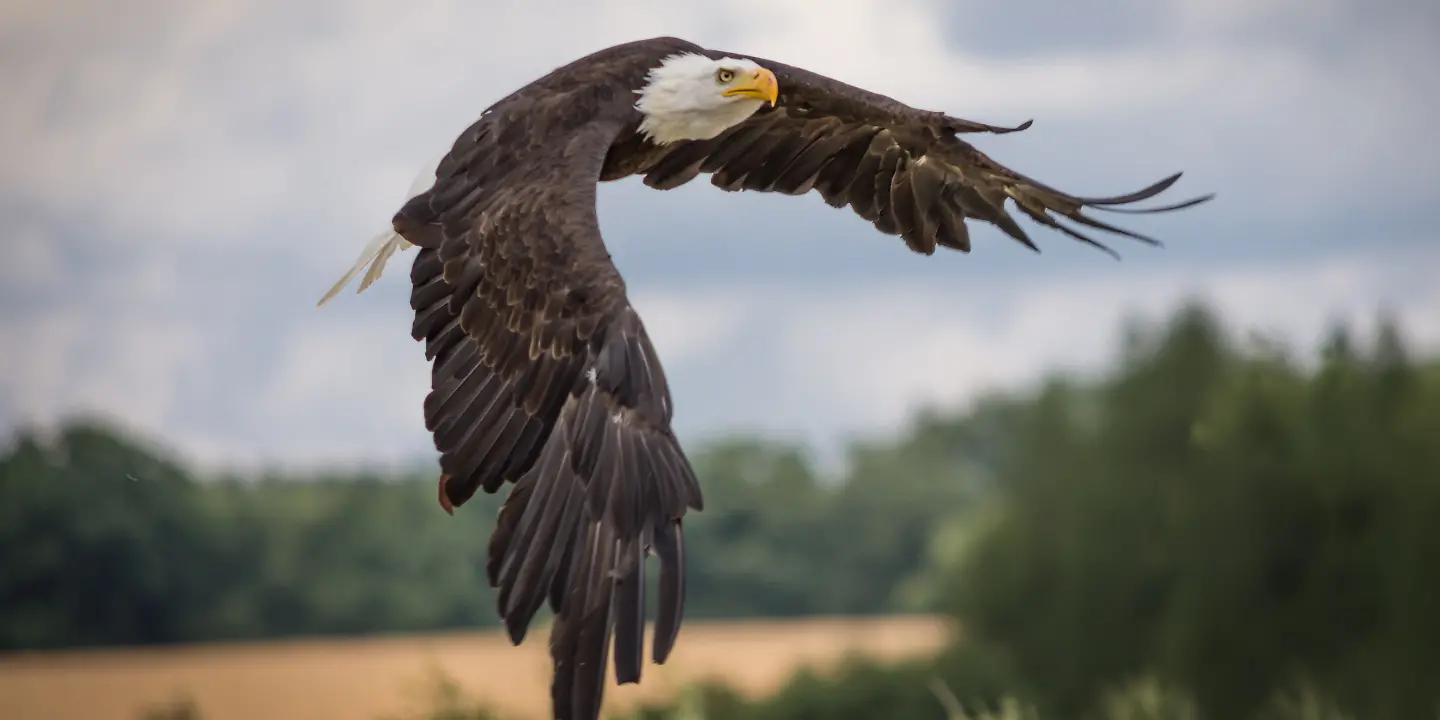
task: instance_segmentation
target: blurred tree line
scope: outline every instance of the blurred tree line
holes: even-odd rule
[[[726,442],[695,454],[708,505],[687,524],[692,617],[943,610],[957,617],[963,630],[955,645],[935,660],[892,667],[853,664],[836,676],[804,674],[775,698],[752,703],[714,689],[705,718],[944,718],[928,680],[939,677],[963,700],[992,705],[1019,697],[1046,718],[1112,718],[1117,697],[1160,697],[1187,710],[1126,717],[1291,718],[1276,703],[1303,696],[1364,719],[1436,718],[1440,704],[1440,362],[1411,359],[1399,330],[1387,322],[1369,344],[1338,327],[1315,359],[1300,359],[1274,343],[1233,338],[1205,308],[1192,305],[1159,326],[1131,328],[1116,365],[1097,378],[1052,378],[1030,392],[990,398],[963,414],[922,413],[900,437],[856,446],[844,478],[821,479],[795,448],[755,441]],[[6,564],[0,579],[0,649],[312,633],[351,633],[489,624],[495,611],[480,567],[497,499],[483,498],[449,518],[435,505],[432,476],[196,481],[165,455],[102,426],[77,422],[51,442],[22,434],[0,463],[0,537]],[[663,718],[693,712],[654,707],[641,716]]]
[[[494,597],[484,575],[486,545],[502,496],[480,495],[449,517],[435,499],[436,471],[427,469],[403,476],[229,477],[197,479],[166,452],[109,424],[77,419],[50,437],[21,432],[0,459],[0,543],[6,563],[0,577],[0,650],[445,629],[496,624]],[[688,618],[880,613],[920,607],[902,597],[923,566],[934,529],[973,493],[936,449],[917,442],[895,447],[855,448],[856,471],[839,480],[819,477],[798,448],[737,438],[691,454],[705,487],[706,510],[687,517]]]

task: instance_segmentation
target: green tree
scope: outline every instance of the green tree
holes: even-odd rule
[[[1088,393],[1055,382],[1008,428],[1015,440],[998,465],[997,519],[960,563],[953,580],[954,609],[971,632],[1007,650],[1045,708],[1071,718],[1092,709],[1105,692],[1147,673],[1192,692],[1208,718],[1250,717],[1284,687],[1310,682],[1362,718],[1427,717],[1440,695],[1426,684],[1440,659],[1440,626],[1424,608],[1440,607],[1436,572],[1440,532],[1432,520],[1440,485],[1440,394],[1430,372],[1414,367],[1396,328],[1384,325],[1372,352],[1360,352],[1350,333],[1337,327],[1313,372],[1269,346],[1239,348],[1227,340],[1213,316],[1189,307],[1158,333],[1133,333],[1119,368]]]
[[[0,648],[40,648],[67,645],[100,645],[174,641],[194,636],[204,623],[198,611],[225,590],[207,570],[215,556],[215,534],[197,511],[196,491],[179,468],[156,453],[143,451],[96,425],[82,422],[66,427],[50,445],[31,435],[21,435],[0,468],[0,548],[4,548],[5,570],[0,576]]]

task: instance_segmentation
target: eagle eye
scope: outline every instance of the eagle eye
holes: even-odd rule
[[[726,69],[721,69],[716,72],[715,76],[717,82],[724,84],[731,82],[734,78],[735,74],[732,70]]]

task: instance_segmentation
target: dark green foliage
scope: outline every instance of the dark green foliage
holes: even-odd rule
[[[925,662],[909,662],[886,666],[863,660],[855,659],[844,664],[833,677],[802,670],[776,695],[763,701],[753,712],[738,716],[760,720],[826,720],[839,717],[894,717],[943,720],[945,713],[928,686],[932,672]]]
[[[493,609],[481,565],[493,509],[437,522],[433,482],[389,482],[360,478],[298,482],[274,480],[197,482],[158,453],[122,439],[112,430],[77,422],[52,443],[22,435],[0,465],[0,542],[7,563],[0,582],[0,649],[160,643],[198,640],[422,629],[489,622]]]
[[[964,711],[976,717],[998,710],[1004,701],[1023,691],[1007,669],[1003,651],[967,643],[936,658],[924,658],[895,663],[882,663],[859,657],[846,658],[836,666],[821,672],[807,668],[799,669],[774,695],[749,701],[723,685],[711,683],[694,686],[666,703],[641,708],[616,720],[677,720],[681,718],[702,718],[706,720],[890,720],[946,720],[948,711],[936,692],[947,692],[960,699]]]
[[[774,616],[883,613],[901,609],[896,595],[913,575],[922,570],[928,545],[940,524],[964,507],[972,493],[960,482],[963,474],[957,464],[912,440],[891,447],[855,448],[852,470],[838,482],[817,477],[797,451],[748,441],[731,441],[700,452],[695,465],[706,491],[706,511],[686,518],[687,552],[693,555],[687,614],[694,617]]]
[[[0,466],[0,541],[5,565],[0,583],[0,648],[43,647],[70,644],[121,644],[174,641],[196,636],[198,617],[175,609],[205,607],[221,600],[221,593],[211,580],[211,567],[217,558],[216,531],[193,512],[200,493],[179,468],[95,426],[76,423],[48,446],[22,436]]]
[[[1336,331],[1314,372],[1267,348],[1235,348],[1203,311],[1190,309],[1157,334],[1136,339],[1121,370],[1081,396],[1058,385],[1043,392],[1011,426],[1016,450],[998,464],[1004,487],[994,499],[1002,517],[973,548],[953,578],[953,607],[974,635],[1010,649],[1019,673],[1035,688],[1042,707],[1072,718],[1088,710],[1107,689],[1147,672],[1191,690],[1208,718],[1248,718],[1280,688],[1307,679],[1360,717],[1380,719],[1430,717],[1440,698],[1433,679],[1440,676],[1440,513],[1440,374],[1409,364],[1395,328],[1385,328],[1373,350],[1363,352],[1346,332]],[[1075,408],[1092,402],[1099,412],[1082,416]]]
[[[712,684],[699,685],[666,704],[644,707],[626,716],[623,720],[667,720],[684,716],[702,717],[706,720],[833,720],[883,718],[910,720],[946,720],[945,710],[929,687],[935,672],[929,662],[917,661],[885,665],[854,657],[825,674],[803,669],[790,678],[776,695],[757,700],[745,700],[722,685]]]

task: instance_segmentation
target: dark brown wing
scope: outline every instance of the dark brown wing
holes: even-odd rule
[[[815,189],[832,207],[847,206],[884,233],[901,236],[910,250],[929,255],[939,246],[969,252],[971,246],[966,219],[986,221],[1032,249],[1039,250],[1004,206],[1007,199],[1027,217],[1115,255],[1112,249],[1058,219],[1155,244],[1155,240],[1089,217],[1082,212],[1086,207],[1106,209],[1147,199],[1165,190],[1180,177],[1178,173],[1138,192],[1116,197],[1081,197],[1064,193],[1018,173],[992,160],[956,135],[973,132],[1007,133],[1027,128],[1029,121],[1012,129],[988,125],[912,108],[892,99],[797,68],[759,58],[749,58],[776,72],[781,94],[774,109],[768,107],[713,140],[682,143],[644,168],[645,184],[662,190],[679,186],[704,173],[712,174],[711,183],[723,189],[803,194]],[[1162,212],[1190,206],[1211,199],[1209,195],[1173,205],[1127,212]]]
[[[601,240],[595,207],[597,181],[608,147],[630,118],[622,112],[634,100],[600,78],[570,83],[563,78],[499,102],[460,138],[438,169],[436,186],[408,203],[393,219],[396,230],[421,248],[412,268],[413,336],[424,341],[432,365],[432,390],[425,400],[425,420],[441,456],[441,501],[447,510],[464,503],[480,488],[490,493],[513,481],[489,545],[488,572],[509,637],[518,645],[540,605],[548,599],[557,616],[550,640],[555,673],[552,691],[556,718],[593,719],[599,714],[612,631],[618,681],[639,681],[644,627],[644,559],[652,551],[662,559],[654,660],[663,663],[674,643],[684,606],[681,519],[688,508],[701,508],[701,493],[690,465],[671,429],[671,398],[662,366]]]

